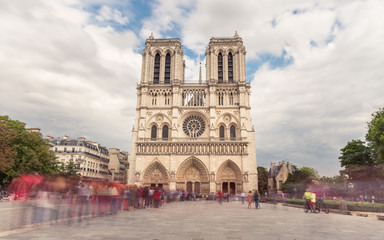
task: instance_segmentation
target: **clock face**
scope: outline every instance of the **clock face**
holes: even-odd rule
[[[193,115],[186,118],[183,124],[183,129],[184,133],[190,137],[195,138],[201,136],[205,129],[205,124],[204,120],[201,117]]]

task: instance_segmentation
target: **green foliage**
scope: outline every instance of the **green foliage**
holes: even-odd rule
[[[344,148],[340,149],[341,152],[341,156],[339,156],[341,167],[352,168],[350,167],[365,166],[371,166],[375,164],[374,160],[371,156],[371,152],[370,148],[366,146],[364,141],[358,140],[353,140],[348,142],[346,146]]]
[[[379,212],[383,213],[384,211],[384,204],[378,203],[367,203],[355,202],[347,201],[347,209],[350,211],[372,212]],[[277,202],[302,206],[304,206],[305,200],[301,199],[278,199]],[[340,202],[336,200],[323,200],[326,205],[327,205],[329,209],[340,209]],[[268,199],[268,201],[273,201],[273,199]]]
[[[13,136],[9,144],[9,145],[15,153],[12,159],[8,159],[9,165],[2,173],[0,180],[7,179],[9,183],[12,178],[17,177],[25,173],[35,172],[41,174],[50,174],[58,172],[59,168],[54,153],[50,149],[48,141],[43,139],[40,133],[32,132],[25,128],[25,124],[16,120],[12,120],[7,116],[0,116],[0,121],[5,127],[6,131],[11,132]]]
[[[268,172],[266,168],[264,167],[257,167],[258,173],[258,189],[260,194],[263,194],[268,191]]]
[[[60,173],[61,175],[70,176],[75,176],[80,175],[78,170],[78,166],[72,161],[70,161],[70,162],[62,167],[61,166]]]
[[[305,189],[307,186],[312,184],[314,179],[315,180],[319,180],[319,176],[317,170],[313,168],[309,167],[303,167],[299,169],[295,166],[292,167],[295,169],[293,173],[288,175],[286,182],[282,184],[281,189],[283,191],[289,193],[293,196],[299,198],[304,193]]]
[[[376,164],[384,163],[384,108],[380,108],[380,109],[372,114],[372,118],[370,122],[368,122],[368,131],[366,135],[366,141],[368,142],[368,146],[372,149],[374,156],[376,160]]]

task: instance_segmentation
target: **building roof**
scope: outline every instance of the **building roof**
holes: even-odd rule
[[[91,142],[83,140],[75,139],[50,139],[49,141],[52,145],[57,146],[83,146],[83,147],[98,151],[104,154],[108,155],[109,153],[107,148],[99,145],[93,144]]]

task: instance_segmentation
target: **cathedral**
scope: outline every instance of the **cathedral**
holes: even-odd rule
[[[185,81],[185,62],[183,58],[183,51],[180,39],[175,38],[163,39],[155,39],[152,34],[145,42],[145,48],[142,53],[142,63],[141,80],[137,87],[137,98],[136,117],[132,133],[129,176],[128,184],[135,184],[139,186],[155,186],[170,190],[181,190],[198,193],[209,193],[221,191],[225,193],[234,194],[256,190],[258,185],[255,138],[250,112],[250,84],[246,82],[246,51],[241,38],[237,33],[232,37],[212,37],[206,49],[206,80],[199,79],[194,82]]]

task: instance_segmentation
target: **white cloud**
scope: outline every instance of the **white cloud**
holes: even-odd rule
[[[129,23],[128,17],[124,16],[123,15],[119,10],[110,8],[110,7],[104,5],[104,6],[101,7],[99,11],[99,15],[96,16],[96,19],[101,22],[105,21],[109,21],[112,20],[124,25]]]
[[[336,174],[340,168],[338,160],[339,150],[352,138],[364,138],[366,130],[365,126],[372,112],[383,106],[384,74],[380,67],[384,61],[384,47],[381,42],[384,37],[384,30],[381,25],[384,20],[384,2],[377,0],[357,1],[269,1],[205,1],[201,0],[186,14],[181,19],[179,14],[169,14],[163,19],[159,17],[146,20],[146,26],[153,26],[157,33],[169,31],[175,22],[182,35],[183,45],[196,53],[203,52],[211,36],[232,36],[236,30],[243,39],[247,51],[248,69],[254,69],[248,80],[252,80],[252,116],[256,131],[256,140],[259,164],[266,166],[271,162],[286,159],[300,166],[311,166],[319,169],[320,173],[328,175]],[[267,63],[255,72],[254,62],[261,60],[260,56],[269,55],[279,58],[285,53],[284,58],[293,60],[290,65],[276,68]],[[155,9],[167,9],[169,2],[156,7]],[[183,9],[174,5],[175,13],[181,13]],[[154,19],[164,21],[158,25]]]
[[[4,1],[0,5],[0,14],[3,20],[0,24],[0,87],[2,91],[0,98],[0,113],[27,122],[30,127],[40,127],[43,133],[59,137],[67,134],[73,137],[86,136],[109,147],[118,147],[128,151],[129,142],[126,137],[130,132],[131,128],[126,126],[133,122],[133,116],[135,101],[135,88],[140,76],[141,55],[134,52],[138,43],[135,34],[129,31],[117,32],[109,27],[98,27],[89,23],[90,14],[78,8],[73,8],[82,2],[72,1],[68,3],[53,1],[34,1],[29,5],[30,1],[13,1],[11,5]],[[119,16],[115,11],[114,20]]]
[[[384,31],[382,27],[384,3],[378,0],[356,1],[313,0],[281,1],[262,0],[258,1],[190,1],[157,1],[151,5],[152,16],[142,20],[142,26],[135,26],[136,34],[129,30],[118,32],[107,25],[110,20],[126,26],[134,22],[134,3],[80,0],[62,1],[0,1],[0,94],[0,113],[27,122],[29,126],[43,128],[43,133],[58,136],[67,134],[73,137],[83,135],[110,147],[118,147],[128,151],[130,132],[135,112],[136,98],[136,84],[139,80],[141,69],[141,55],[135,50],[144,47],[144,39],[154,32],[155,38],[166,37],[181,37],[185,49],[186,79],[198,80],[199,61],[194,56],[188,56],[189,49],[197,55],[203,53],[211,36],[232,36],[236,30],[243,39],[247,52],[248,68],[251,74],[247,77],[252,81],[252,116],[256,132],[256,145],[259,165],[268,166],[270,161],[288,160],[300,166],[311,166],[317,168],[321,174],[332,175],[339,170],[338,156],[340,149],[352,138],[364,138],[366,124],[372,112],[383,106],[384,73],[381,66],[384,61]],[[265,55],[280,58],[285,51],[284,59],[292,59],[291,64],[277,68],[266,62],[257,70],[256,66]],[[84,10],[88,4],[106,5],[95,13],[88,13]],[[95,15],[104,27],[93,25],[91,20]],[[204,61],[202,61],[204,79]]]

